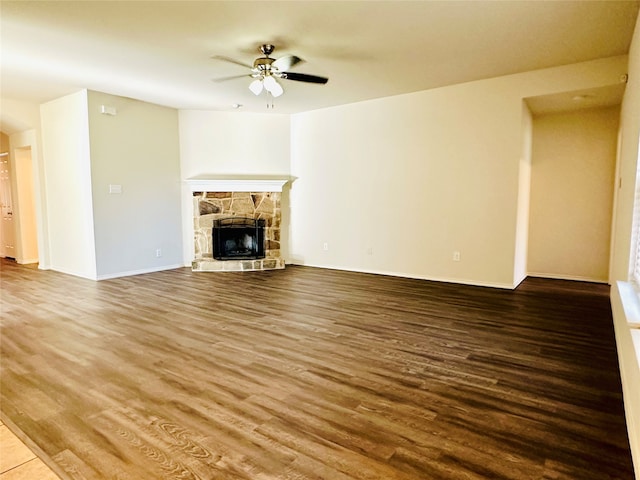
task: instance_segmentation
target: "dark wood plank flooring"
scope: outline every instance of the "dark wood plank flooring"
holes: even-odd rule
[[[39,271],[2,260],[1,409],[4,420],[36,446],[53,468],[67,479],[336,479],[529,479],[632,480],[633,474],[627,438],[607,285],[530,278],[514,291],[291,266],[282,271],[246,273],[196,273],[183,269],[97,282],[89,281],[50,271]]]

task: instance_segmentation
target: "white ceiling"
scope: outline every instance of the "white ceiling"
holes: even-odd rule
[[[232,110],[232,103],[243,104],[242,111],[292,113],[417,91],[445,85],[628,53],[638,9],[638,1],[253,1],[75,1],[0,1],[1,95],[6,99],[41,103],[86,88],[182,109]],[[275,109],[266,110],[267,96],[255,97],[248,89],[249,77],[218,83],[211,79],[246,73],[242,66],[210,58],[215,55],[227,56],[249,65],[258,55],[259,44],[275,43],[274,58],[292,53],[306,60],[291,71],[330,77],[326,86],[281,80],[286,93],[274,101]],[[2,129],[11,130],[3,119]]]

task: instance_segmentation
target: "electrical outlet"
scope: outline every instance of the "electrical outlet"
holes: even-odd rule
[[[160,248],[159,248],[157,249],[156,250],[156,257],[158,258],[162,257],[162,252]]]
[[[457,262],[461,260],[461,255],[459,251],[455,251],[454,250],[452,259]]]
[[[366,254],[369,255],[373,255],[373,248],[370,247],[366,249]]]
[[[327,242],[326,241],[323,245],[323,249],[324,251],[328,251],[329,250],[329,246]]]

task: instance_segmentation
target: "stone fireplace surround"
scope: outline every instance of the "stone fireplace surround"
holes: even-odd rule
[[[282,187],[290,180],[281,178],[256,179],[202,176],[187,179],[192,194],[193,210],[194,244],[194,257],[191,270],[200,272],[251,271],[279,269],[286,267],[280,251],[281,205],[281,197]],[[249,260],[217,260],[213,258],[212,241],[212,229],[214,220],[231,216],[245,217],[265,220],[265,258]]]

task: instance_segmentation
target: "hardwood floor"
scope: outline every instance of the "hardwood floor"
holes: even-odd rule
[[[385,479],[634,479],[624,417],[607,285],[530,278],[513,291],[291,266],[279,271],[244,273],[192,273],[189,268],[96,282],[49,271],[37,271],[2,260],[1,405],[3,420],[36,446],[48,465],[64,479]]]

